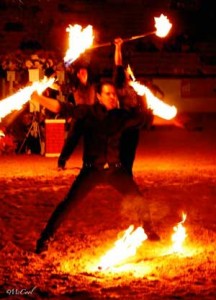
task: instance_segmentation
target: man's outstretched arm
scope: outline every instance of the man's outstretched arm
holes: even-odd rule
[[[36,92],[34,92],[31,97],[31,100],[33,100],[37,102],[41,105],[48,109],[49,110],[55,113],[59,113],[61,109],[61,106],[58,100],[44,96],[45,95],[40,95]]]

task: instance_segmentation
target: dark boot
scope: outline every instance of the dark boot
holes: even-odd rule
[[[38,239],[38,240],[36,244],[36,248],[35,252],[36,254],[40,254],[47,251],[48,249],[49,244],[50,240],[51,239],[45,239],[42,238]]]
[[[65,170],[66,160],[60,157],[59,156],[58,163],[58,170]]]

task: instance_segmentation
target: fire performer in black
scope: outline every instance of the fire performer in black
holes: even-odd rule
[[[146,113],[146,122],[141,130],[151,127],[153,121],[153,117],[152,110],[148,109],[145,101],[144,97],[138,95],[134,90],[129,84],[129,82],[131,79],[129,74],[126,69],[123,65],[122,52],[122,48],[123,40],[120,38],[116,38],[114,41],[115,48],[114,59],[114,63],[115,65],[113,79],[116,86],[120,107],[127,110],[139,110]],[[132,176],[133,174],[133,166],[138,145],[139,142],[140,128],[135,127],[131,127],[122,134],[120,146],[120,161],[124,167],[127,172]],[[96,83],[92,84],[91,79],[88,83],[88,73],[81,73],[85,70],[88,72],[86,67],[81,67],[77,70],[80,82],[84,85],[85,84],[89,89],[80,89],[81,84],[79,84],[74,95],[74,104],[79,105],[84,103],[91,105],[94,103],[92,90],[95,88]],[[61,170],[65,168],[66,163],[70,157],[72,153],[72,149],[70,146],[71,141],[78,140],[77,131],[74,127],[75,120],[72,119],[69,133],[67,138],[65,142],[60,155],[58,159],[58,169]],[[82,97],[85,101],[81,100]]]
[[[114,75],[114,79],[120,104],[120,107],[129,111],[138,110],[146,114],[146,121],[142,129],[146,129],[150,128],[153,122],[153,115],[152,110],[148,109],[146,102],[144,97],[138,95],[134,90],[129,84],[129,81],[133,79],[130,77],[129,70],[123,66],[122,48],[123,40],[120,38],[116,38],[114,41],[115,49],[114,58],[115,66]],[[120,146],[120,160],[129,174],[132,176],[133,172],[132,173],[137,147],[138,147],[140,132],[140,128],[136,127],[130,127],[122,134]]]
[[[110,184],[122,194],[123,198],[122,204],[124,209],[129,209],[128,213],[133,220],[137,222],[137,225],[142,225],[150,241],[160,239],[153,229],[150,214],[148,202],[143,196],[134,180],[122,166],[119,155],[120,143],[121,137],[124,131],[131,127],[136,127],[143,126],[146,121],[146,114],[135,111],[129,111],[117,108],[119,105],[115,87],[112,82],[103,82],[98,85],[96,96],[98,101],[93,105],[82,105],[72,108],[70,103],[61,103],[56,100],[52,100],[43,96],[40,96],[35,92],[31,98],[40,102],[40,104],[55,112],[68,113],[77,120],[75,126],[78,135],[84,137],[83,161],[83,165],[81,170],[63,201],[59,204],[51,216],[37,243],[36,249],[36,253],[41,253],[47,249],[50,238],[52,238],[59,227],[68,215],[71,210],[75,208],[77,203],[83,199],[91,190],[99,184],[104,183]],[[78,141],[74,140],[74,149]]]
[[[81,104],[91,105],[95,103],[95,90],[96,80],[93,81],[93,79],[91,75],[90,67],[89,67],[85,64],[81,64],[77,66],[76,65],[75,77],[71,83],[73,87],[72,89],[73,93],[70,94],[70,102],[71,102],[75,105],[83,105]],[[76,128],[74,128],[75,120],[74,121],[72,117],[70,124],[70,127],[68,133],[68,135],[65,141],[59,157],[58,160],[58,169],[60,170],[64,170],[65,168],[66,163],[70,157],[72,153],[72,148],[70,144],[74,140],[76,133]]]

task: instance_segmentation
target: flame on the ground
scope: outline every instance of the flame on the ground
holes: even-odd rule
[[[143,228],[141,227],[134,229],[134,225],[130,225],[129,227],[124,233],[123,237],[119,239],[115,242],[115,246],[110,250],[102,257],[98,266],[99,271],[100,270],[106,270],[115,266],[119,265],[124,262],[129,258],[135,255],[136,253],[137,248],[141,245],[143,241],[147,239],[147,235],[145,233]]]
[[[158,116],[164,119],[169,120],[170,120],[176,116],[177,112],[177,110],[175,106],[171,106],[158,98],[153,94],[149,88],[144,85],[140,83],[135,80],[131,80],[133,81],[130,81],[130,84],[137,93],[138,95],[143,96],[145,95],[147,103],[148,108],[151,109],[152,109],[153,114]]]
[[[52,85],[55,80],[55,78],[51,78],[43,77],[45,78],[41,81],[34,82],[33,84],[22,89],[21,89],[14,94],[0,101],[0,118],[4,117],[13,111],[21,109],[23,105],[27,102],[28,102],[31,97],[31,95],[34,91],[38,91],[38,93],[42,93],[46,88]]]
[[[68,65],[75,61],[83,52],[93,44],[93,38],[94,40],[93,31],[93,27],[90,25],[83,29],[81,25],[75,24],[74,26],[70,25],[67,27],[66,31],[69,32],[69,47],[64,58],[64,61],[66,65]]]
[[[175,253],[181,253],[183,250],[183,243],[186,237],[187,236],[185,227],[183,225],[186,219],[186,215],[184,212],[182,215],[182,221],[180,221],[175,227],[174,225],[173,231],[174,229],[174,234],[172,236],[172,240],[173,244],[172,247],[172,251]]]
[[[154,16],[155,24],[156,32],[155,34],[159,37],[163,38],[163,37],[167,36],[172,27],[172,25],[169,21],[167,17],[162,14],[161,14],[159,18],[155,17]]]

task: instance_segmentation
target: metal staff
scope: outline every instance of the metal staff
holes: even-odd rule
[[[143,38],[147,36],[152,35],[156,33],[156,31],[152,31],[141,35],[138,35],[123,39],[123,42],[126,42],[138,39]],[[113,45],[113,42],[105,42],[107,43],[102,43],[97,45],[93,45],[90,49],[93,49],[103,47],[109,46]]]
[[[83,29],[80,25],[76,25],[72,26],[71,25],[66,29],[69,33],[69,48],[64,58],[65,65],[68,65],[75,61],[80,55],[82,53],[88,49],[89,50],[108,46],[112,45],[112,42],[108,42],[96,45],[92,45],[94,36],[93,35],[93,29],[91,25],[89,25]],[[130,37],[123,40],[125,42],[134,40],[155,34],[159,37],[165,37],[171,29],[172,25],[167,18],[162,13],[159,18],[155,17],[155,26],[156,30],[148,32],[143,34]]]
[[[162,14],[161,14],[159,18],[155,17],[155,26],[156,30],[152,31],[139,35],[133,36],[122,40],[125,42],[134,40],[146,37],[147,36],[155,34],[159,37],[163,38],[164,37],[168,34],[172,26],[167,17]],[[110,42],[106,42],[108,43],[104,43],[93,46],[91,49],[103,47],[112,45],[114,43]]]

